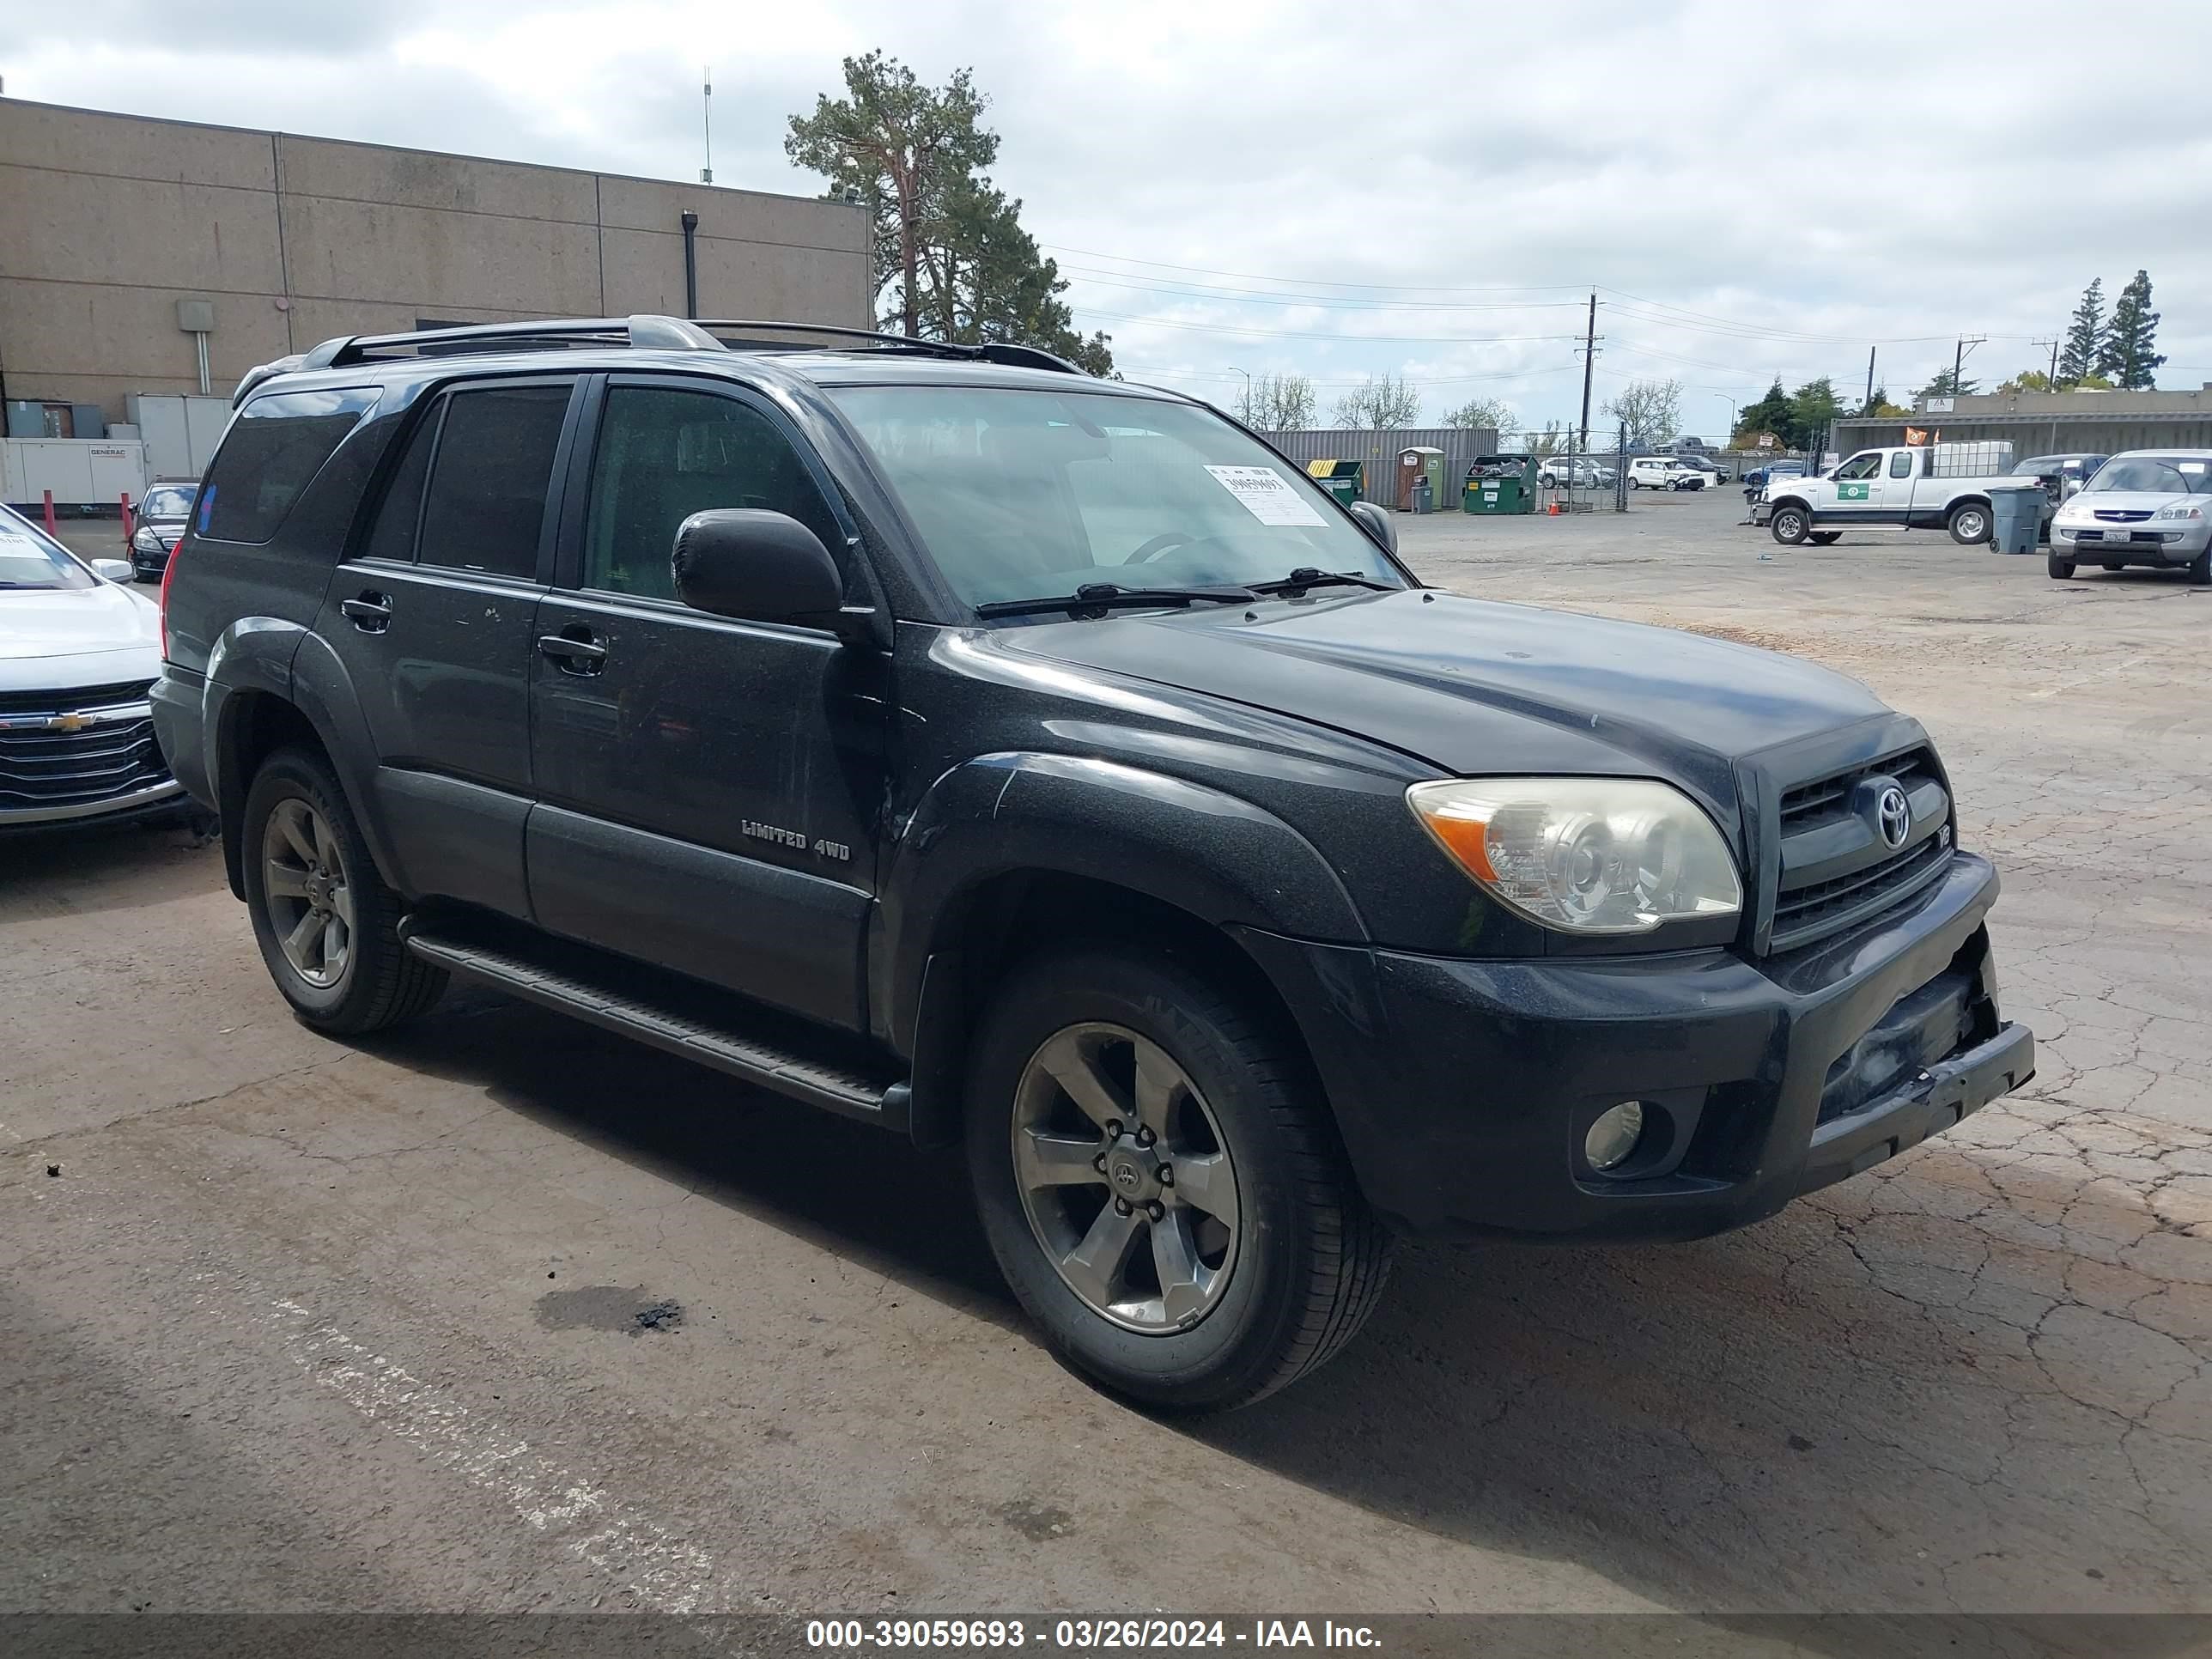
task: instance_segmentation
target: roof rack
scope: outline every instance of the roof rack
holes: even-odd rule
[[[553,319],[468,325],[383,335],[335,337],[307,350],[255,367],[243,376],[231,401],[235,409],[261,384],[279,374],[343,367],[387,359],[569,347],[613,346],[640,349],[728,349],[711,331],[765,331],[869,341],[878,349],[912,351],[942,357],[1080,374],[1085,372],[1066,360],[1038,349],[1008,343],[958,343],[829,325],[763,319],[688,320],[654,313],[621,318]],[[801,349],[821,347],[818,340],[787,339],[769,343]]]
[[[893,349],[954,359],[1080,374],[1086,372],[1064,358],[1036,348],[1001,341],[971,344],[836,325],[768,319],[700,319],[695,325],[703,330],[790,331],[868,341],[883,349]],[[818,343],[786,339],[771,343],[804,349]]]

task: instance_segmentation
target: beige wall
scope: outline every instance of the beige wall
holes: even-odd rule
[[[226,392],[251,366],[335,335],[411,329],[417,318],[496,321],[543,316],[684,313],[682,211],[696,211],[701,314],[869,325],[866,212],[839,204],[247,131],[206,127],[0,100],[0,375],[8,398],[97,402],[119,421],[128,392],[196,390],[193,340],[176,328],[175,301],[202,298],[213,303],[212,384]]]

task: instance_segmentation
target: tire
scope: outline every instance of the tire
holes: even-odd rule
[[[258,944],[273,981],[304,1024],[331,1035],[360,1035],[389,1027],[426,1011],[444,990],[447,975],[405,951],[398,935],[402,901],[382,881],[342,789],[323,756],[303,747],[287,747],[272,753],[256,773],[241,815],[241,860],[247,903]],[[299,889],[271,890],[272,878]],[[301,940],[297,961],[286,939]]]
[[[1837,531],[1810,532],[1806,539],[1814,545],[1826,546],[1834,544],[1839,538],[1841,532]]]
[[[2188,580],[2191,585],[2201,586],[2212,586],[2212,546],[2208,546],[2207,550],[2200,554],[2187,566]]]
[[[1786,503],[1773,509],[1770,516],[1770,532],[1776,542],[1789,547],[1803,544],[1811,533],[1811,517],[1805,508],[1794,503]]]
[[[1351,1339],[1376,1304],[1388,1274],[1391,1239],[1354,1188],[1311,1070],[1292,1042],[1183,962],[1137,947],[1097,944],[1034,957],[1006,980],[975,1042],[967,1093],[966,1152],[983,1227],[1008,1285],[1061,1360],[1108,1389],[1155,1408],[1188,1413],[1227,1410],[1258,1400],[1323,1363]],[[1122,1122],[1139,1063],[1154,1079],[1174,1079],[1142,1127]],[[1199,1164],[1218,1154],[1208,1187],[1225,1171],[1231,1221],[1221,1220],[1209,1199],[1192,1199]],[[1054,1146],[1056,1183],[1030,1180],[1043,1163],[1017,1171],[1016,1145]],[[1103,1244],[1126,1263],[1099,1278],[1079,1259]],[[1129,1168],[1148,1154],[1184,1176],[1174,1185]],[[1171,1299],[1162,1261],[1191,1267]],[[1087,1109],[1055,1079],[1086,1079]],[[1093,1170],[1110,1151],[1122,1189]],[[1116,1190],[1133,1194],[1130,1217],[1115,1217]]]
[[[1553,475],[1547,473],[1540,473],[1538,480],[1540,487],[1547,488],[1557,488],[1557,482]]]
[[[2070,580],[2075,574],[2076,565],[2075,560],[2063,558],[2054,552],[2047,555],[2046,565],[2048,575],[2054,580]]]
[[[1954,541],[1964,546],[1991,543],[1994,536],[1993,514],[1988,506],[1976,501],[1966,501],[1954,507],[1948,517],[1947,527]]]

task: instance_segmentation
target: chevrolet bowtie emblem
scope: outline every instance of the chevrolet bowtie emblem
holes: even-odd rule
[[[82,714],[72,712],[52,716],[47,722],[47,730],[64,733],[74,733],[84,728],[89,722]]]

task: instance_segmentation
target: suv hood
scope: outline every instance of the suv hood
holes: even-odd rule
[[[44,690],[156,677],[160,671],[159,609],[145,597],[123,586],[103,581],[86,589],[0,591],[0,689]]]
[[[1694,785],[1718,802],[1735,799],[1734,762],[1758,751],[1891,712],[1859,682],[1794,658],[1670,629],[1421,590],[1234,605],[1027,626],[998,631],[1006,648],[1277,710],[1402,750],[1452,774],[1570,773],[1664,776]]]

